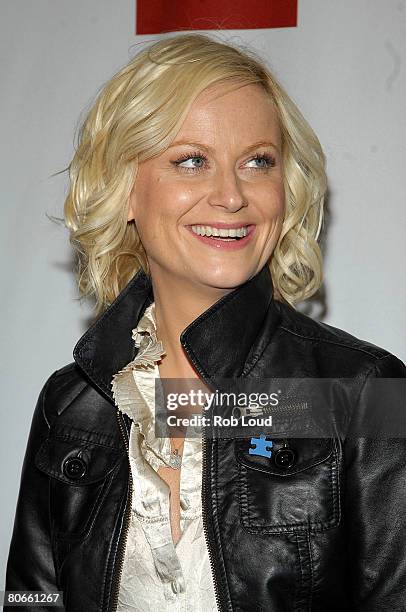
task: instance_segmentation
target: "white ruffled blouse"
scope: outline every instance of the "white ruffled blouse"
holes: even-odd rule
[[[170,522],[169,485],[157,474],[160,466],[171,466],[175,456],[171,453],[170,438],[156,438],[155,433],[155,378],[160,377],[157,363],[165,353],[162,344],[156,337],[155,303],[153,301],[145,311],[132,335],[139,350],[135,359],[113,376],[112,385],[114,399],[118,409],[129,415],[132,420],[129,445],[129,459],[133,481],[132,509],[121,578],[117,612],[215,612],[217,608],[207,547],[203,530],[201,496],[202,466],[202,437],[185,437],[180,478],[180,511],[181,537],[175,546],[173,541]]]

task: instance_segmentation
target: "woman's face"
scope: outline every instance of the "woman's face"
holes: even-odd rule
[[[149,262],[152,280],[156,284],[171,281],[191,283],[197,290],[231,290],[250,279],[268,262],[280,235],[285,207],[281,147],[281,136],[277,118],[271,102],[259,85],[237,86],[223,83],[209,87],[196,98],[176,138],[165,152],[140,164],[135,185],[130,197],[129,220],[134,219]]]

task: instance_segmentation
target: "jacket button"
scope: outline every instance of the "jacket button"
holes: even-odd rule
[[[275,453],[274,458],[275,465],[280,468],[289,468],[293,466],[296,461],[296,454],[294,450],[287,445],[284,445],[284,447],[280,449]]]
[[[85,462],[79,457],[70,457],[64,461],[63,467],[63,471],[66,477],[71,478],[69,479],[77,480],[81,478],[85,475],[87,467]]]

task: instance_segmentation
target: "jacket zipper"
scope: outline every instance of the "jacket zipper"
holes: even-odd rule
[[[119,549],[118,566],[118,571],[115,572],[116,565],[113,569],[115,581],[113,579],[114,588],[112,591],[112,605],[110,608],[110,612],[117,612],[120,583],[123,569],[125,552],[128,536],[129,527],[132,508],[132,500],[133,488],[132,473],[130,461],[129,446],[129,435],[127,438],[127,432],[123,425],[123,416],[117,408],[116,413],[119,426],[124,441],[129,467],[129,480],[127,494],[125,513],[123,523],[123,527],[119,535],[119,540],[118,545]],[[137,353],[134,346],[133,350],[132,359],[134,359]],[[148,297],[144,303],[141,310],[142,312],[145,310],[144,306],[148,301]],[[124,530],[124,538],[122,536]]]
[[[119,551],[118,560],[113,568],[114,576],[114,587],[112,590],[112,604],[110,608],[111,612],[116,612],[118,604],[118,599],[120,584],[124,561],[125,551],[128,535],[132,502],[133,483],[132,480],[131,466],[129,462],[129,480],[126,503],[125,514],[123,522],[123,527],[119,535],[119,544],[118,542]],[[129,442],[127,438],[127,434],[122,423],[123,418],[119,410],[116,410],[117,418],[120,430],[125,444],[127,457],[129,461]],[[124,538],[122,535],[124,531]]]
[[[202,505],[202,510],[203,526],[210,564],[217,607],[220,612],[223,610],[220,597],[212,550],[212,543],[210,539],[207,527],[207,515],[204,502]],[[202,429],[202,497],[203,503],[206,498],[207,485],[206,484],[208,476],[205,478],[207,467],[207,443],[206,428],[203,424]],[[202,415],[204,418],[205,412],[205,404],[202,409]]]

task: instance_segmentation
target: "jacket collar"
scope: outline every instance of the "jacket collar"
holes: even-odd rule
[[[243,376],[252,368],[267,343],[279,319],[279,313],[273,298],[273,286],[268,264],[256,275],[220,299],[184,329],[181,334],[180,341],[195,369],[205,381],[215,381],[220,378]],[[141,268],[116,299],[78,341],[74,348],[73,355],[75,361],[97,388],[114,404],[111,386],[112,376],[135,358],[137,349],[132,338],[132,331],[136,326],[145,310],[154,300],[151,281]]]

